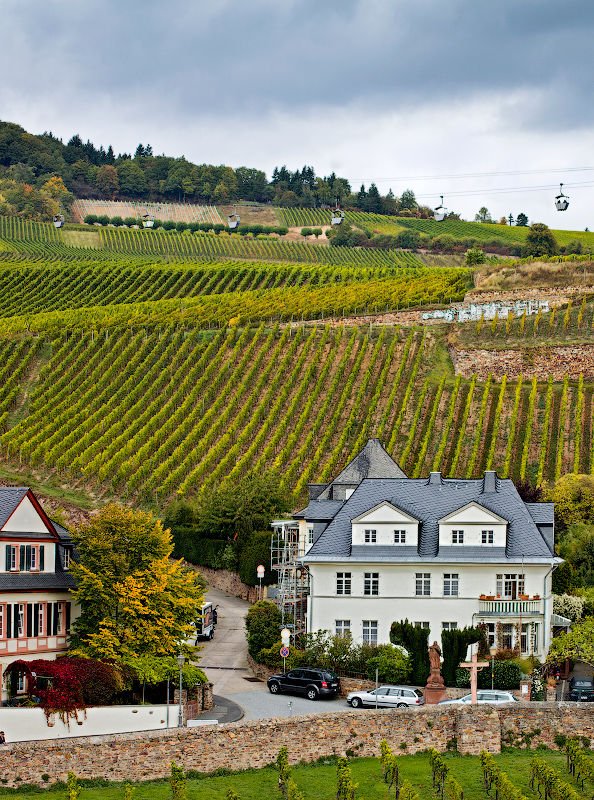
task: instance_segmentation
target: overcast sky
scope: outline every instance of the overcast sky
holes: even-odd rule
[[[75,133],[118,152],[133,151],[139,142],[152,144],[153,152],[185,157],[194,162],[256,167],[270,173],[277,164],[293,169],[311,164],[320,176],[334,171],[350,180],[354,188],[375,181],[382,193],[412,188],[422,202],[435,206],[443,193],[445,206],[470,220],[483,204],[494,217],[525,212],[531,220],[557,227],[594,230],[594,119],[592,54],[594,11],[592,0],[446,0],[234,0],[143,0],[75,0],[2,0],[0,39],[0,119],[18,123],[34,134],[49,130],[66,141]],[[560,181],[571,199],[567,213],[553,210]]]

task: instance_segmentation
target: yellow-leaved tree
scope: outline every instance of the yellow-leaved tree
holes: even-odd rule
[[[132,668],[143,681],[154,682],[164,679],[169,673],[175,674],[175,657],[180,651],[189,659],[195,659],[195,650],[189,642],[203,599],[204,586],[195,572],[185,569],[180,561],[169,560],[173,547],[169,530],[163,529],[162,524],[149,513],[134,511],[115,505],[108,505],[96,516],[72,534],[78,549],[78,561],[70,566],[77,583],[74,595],[81,608],[81,615],[73,625],[70,650],[73,655],[112,660]]]

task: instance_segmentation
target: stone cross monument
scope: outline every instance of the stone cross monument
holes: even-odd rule
[[[489,662],[478,662],[476,653],[474,653],[471,658],[471,662],[465,662],[460,664],[461,667],[466,668],[470,670],[471,698],[471,703],[476,706],[477,702],[477,688],[478,670],[489,666]]]

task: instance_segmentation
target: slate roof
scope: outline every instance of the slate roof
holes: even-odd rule
[[[420,520],[418,550],[414,547],[416,560],[446,559],[451,562],[460,560],[485,561],[498,557],[516,562],[522,559],[540,562],[551,562],[551,551],[528,509],[510,479],[500,479],[493,473],[488,473],[484,479],[472,480],[443,479],[438,473],[432,473],[429,479],[367,479],[361,482],[349,499],[344,502],[324,531],[308,552],[304,560],[310,562],[351,558],[356,559],[378,558],[383,551],[392,553],[391,560],[398,561],[405,557],[409,546],[389,548],[375,545],[361,545],[352,547],[352,529],[351,520],[386,500],[411,516]],[[507,546],[496,554],[496,548],[449,547],[439,551],[439,520],[473,501],[508,521]],[[544,509],[541,515],[550,520],[550,509]]]
[[[327,500],[323,501],[317,500],[312,500],[307,507],[297,512],[293,515],[295,519],[306,519],[311,521],[324,520],[331,520],[345,503],[343,500]]]
[[[75,588],[76,584],[73,576],[68,572],[47,572],[32,574],[33,573],[2,573],[1,578],[2,592],[13,591],[55,591],[63,589],[68,590]]]
[[[335,485],[356,485],[369,478],[406,478],[406,475],[398,465],[391,457],[377,438],[370,438],[362,449],[343,470],[327,487],[319,496],[320,500],[328,499],[331,495],[331,487]]]
[[[545,524],[554,525],[554,503],[537,502],[539,503],[525,503],[527,509],[536,524]]]

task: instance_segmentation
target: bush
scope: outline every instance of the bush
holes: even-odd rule
[[[368,238],[364,231],[360,230],[353,230],[348,237],[348,247],[365,247],[368,242]]]
[[[305,239],[313,235],[313,230],[309,227],[303,227],[300,232],[301,236]]]
[[[200,223],[196,222],[190,222],[187,227],[193,233],[200,229]]]
[[[124,225],[125,225],[130,228],[131,227],[137,224],[137,219],[133,217],[129,216],[124,219]]]
[[[251,606],[246,615],[246,627],[248,643],[248,653],[256,660],[261,650],[271,648],[278,640],[282,624],[281,612],[276,605],[268,601],[261,600]]]
[[[421,237],[420,233],[418,231],[411,229],[406,229],[399,232],[397,238],[397,246],[406,249],[416,249],[419,245]]]
[[[494,686],[496,689],[507,690],[517,689],[520,685],[521,673],[520,663],[516,660],[511,660],[497,661],[494,662]],[[477,687],[480,689],[491,689],[491,665],[478,671],[478,676]],[[456,685],[463,688],[470,687],[470,670],[459,667],[456,671]]]
[[[96,214],[87,214],[84,218],[84,223],[87,224],[92,225],[96,223],[98,218]]]
[[[97,217],[97,222],[99,222],[102,226],[106,226],[110,224],[110,219],[108,215],[101,215]]]
[[[269,648],[264,648],[259,651],[256,659],[259,664],[262,664],[270,669],[281,671],[285,666],[287,670],[295,668],[303,665],[314,666],[306,660],[304,652],[292,646],[289,647],[289,655],[284,663],[279,651],[283,645],[280,638]]]
[[[206,566],[216,569],[226,569],[235,570],[237,565],[237,558],[233,543],[227,540],[215,540],[202,537],[198,535],[194,527],[182,526],[175,526],[170,528],[174,544],[173,557],[182,558],[195,565]],[[228,550],[230,546],[232,555]]]
[[[163,223],[163,229],[167,231],[169,231],[175,229],[176,225],[172,220],[168,220]]]
[[[188,224],[184,221],[178,221],[175,226],[176,230],[180,232],[182,232],[186,230],[188,226]]]
[[[574,622],[579,620],[583,616],[585,601],[584,597],[579,597],[567,594],[558,595],[554,593],[553,598],[553,613],[570,619]]]
[[[485,263],[485,254],[481,249],[477,248],[472,248],[467,250],[465,260],[466,265],[469,266]]]
[[[116,226],[114,227],[119,227],[123,226],[124,222],[121,216],[117,215],[117,216],[112,217],[110,221],[112,225]]]
[[[402,650],[392,645],[380,645],[378,648],[378,655],[371,657],[367,662],[367,677],[371,680],[375,680],[375,669],[378,668],[378,680],[384,682],[395,684],[400,684],[406,682],[412,670],[409,656],[404,654]]]
[[[407,619],[403,622],[393,622],[390,631],[390,641],[394,644],[403,646],[409,654],[412,662],[412,672],[411,679],[414,685],[424,686],[430,673],[430,665],[427,639],[429,634],[429,629],[413,626]]]

